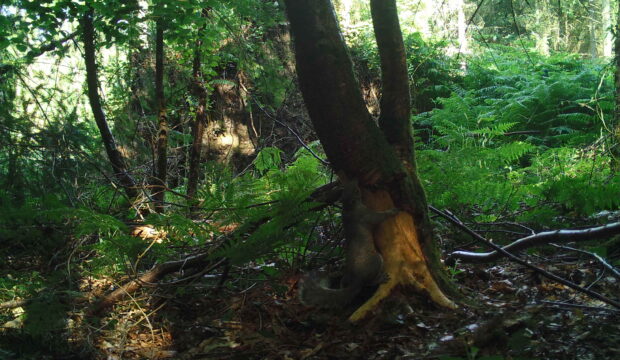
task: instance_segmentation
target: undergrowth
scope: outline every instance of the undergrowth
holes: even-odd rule
[[[417,140],[419,169],[431,202],[436,206],[454,209],[469,209],[474,220],[480,222],[511,220],[528,223],[538,228],[563,226],[575,219],[588,217],[604,210],[617,210],[620,206],[620,178],[610,170],[610,157],[608,152],[609,126],[613,108],[612,76],[605,64],[582,60],[573,55],[557,55],[550,57],[536,57],[536,69],[523,59],[523,55],[503,49],[504,56],[491,52],[470,61],[470,67],[461,88],[456,88],[449,97],[438,99],[439,108],[414,117]]]

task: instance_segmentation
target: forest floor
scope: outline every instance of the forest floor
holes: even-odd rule
[[[396,306],[363,323],[352,325],[346,321],[347,312],[327,312],[305,307],[296,300],[294,285],[298,277],[290,276],[276,284],[260,280],[245,290],[197,291],[165,300],[139,312],[132,305],[118,307],[110,318],[135,324],[125,332],[114,330],[100,337],[97,347],[110,359],[153,358],[200,359],[511,359],[620,359],[620,313],[569,289],[543,279],[516,265],[502,263],[497,265],[466,265],[455,277],[472,302],[455,311],[430,310],[426,303],[408,311],[402,306]],[[618,294],[620,289],[617,279],[609,276],[597,279],[595,264],[582,264],[570,259],[550,262],[539,258],[541,267],[578,277],[585,285],[589,281],[605,282],[610,294]],[[139,321],[148,314],[150,321]]]
[[[22,325],[9,320],[0,330],[0,359],[365,359],[620,359],[620,312],[583,294],[548,280],[518,265],[502,260],[494,264],[460,264],[450,271],[466,299],[456,311],[437,309],[409,294],[397,294],[373,318],[354,325],[345,321],[354,308],[335,311],[327,311],[304,307],[296,297],[298,274],[270,276],[275,265],[232,268],[223,286],[218,286],[222,274],[199,276],[191,283],[144,288],[120,302],[100,319],[85,316],[90,301],[70,301],[60,305],[42,298],[38,305],[23,305],[29,316]],[[620,293],[620,280],[601,269],[598,263],[581,257],[555,254],[546,256],[530,255],[529,260],[540,267],[612,297]],[[104,276],[82,280],[80,291],[107,290],[115,284]],[[23,331],[35,320],[53,329],[40,333]],[[5,267],[27,266],[29,262],[8,262]],[[54,315],[63,311],[65,318],[55,324]],[[19,307],[0,309],[18,315]]]

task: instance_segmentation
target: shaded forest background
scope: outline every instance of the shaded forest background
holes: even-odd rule
[[[339,268],[342,234],[339,206],[331,206],[339,196],[330,185],[335,178],[314,132],[298,86],[293,50],[282,2],[258,0],[204,1],[48,1],[6,0],[0,4],[0,259],[0,358],[231,358],[299,358],[321,356],[355,357],[372,345],[381,350],[381,335],[371,342],[349,328],[340,329],[364,345],[332,353],[315,343],[294,343],[307,337],[323,344],[334,322],[297,317],[296,311],[311,316],[295,300],[294,285],[302,271]],[[560,1],[529,0],[437,1],[397,1],[406,50],[418,170],[430,204],[455,216],[476,232],[502,245],[541,231],[602,225],[620,221],[620,118],[616,110],[618,88],[614,83],[618,4],[608,0]],[[508,309],[446,315],[455,327],[435,325],[434,312],[392,316],[389,328],[419,338],[417,343],[400,344],[405,353],[448,358],[578,358],[585,354],[610,359],[618,355],[617,313],[601,302],[545,282],[513,264],[469,265],[463,260],[446,267],[453,280],[468,294],[485,293],[480,301],[499,302]],[[589,289],[617,298],[619,292],[620,238],[616,237],[537,247],[526,251],[528,259]],[[334,5],[369,112],[378,117],[381,86],[380,65],[367,1],[339,0]],[[503,344],[478,352],[491,341],[442,346],[441,338],[470,322],[494,321],[494,316],[535,304],[544,307],[508,330]],[[466,234],[438,217],[432,219],[442,251],[487,251]],[[87,71],[90,21],[96,73]],[[566,337],[553,338],[544,331],[570,324]],[[109,299],[114,308],[93,314],[101,299]],[[553,305],[570,309],[570,316],[547,312]],[[161,276],[134,283],[155,267]],[[296,338],[286,350],[275,338]],[[112,138],[104,136],[99,111]],[[392,349],[375,357],[393,358]],[[100,108],[93,104],[93,95],[99,96]],[[118,298],[105,297],[122,289]],[[263,312],[272,325],[263,325]]]

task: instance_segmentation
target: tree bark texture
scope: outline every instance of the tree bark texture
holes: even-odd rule
[[[190,198],[194,199],[197,193],[198,182],[199,184],[202,145],[202,140],[204,135],[204,131],[207,120],[207,92],[204,85],[202,75],[200,70],[201,64],[201,52],[202,42],[199,35],[199,40],[196,41],[196,45],[193,63],[193,86],[192,91],[198,102],[194,122],[192,128],[192,145],[190,153],[188,181],[187,194]]]
[[[566,18],[564,13],[562,9],[562,0],[557,0],[558,12],[558,38],[556,43],[561,45],[560,46],[556,46],[556,50],[565,50],[566,46]]]
[[[597,0],[590,0],[588,8],[590,24],[589,25],[589,36],[588,40],[589,52],[591,58],[595,60],[598,56],[598,47],[597,24],[598,22],[597,15],[600,15],[598,8]]]
[[[286,0],[286,8],[294,40],[297,71],[301,90],[316,132],[332,165],[341,177],[357,179],[364,192],[364,201],[370,208],[381,211],[395,206],[402,210],[398,215],[386,221],[377,228],[374,235],[375,244],[382,255],[389,280],[380,286],[374,295],[351,316],[350,320],[355,321],[364,317],[398,285],[408,285],[429,296],[436,304],[453,309],[455,304],[446,297],[435,279],[440,278],[441,268],[430,264],[439,264],[439,259],[427,261],[427,257],[437,256],[437,251],[429,251],[435,247],[428,223],[427,207],[424,193],[417,178],[410,177],[411,172],[403,166],[396,152],[369,114],[365,106],[359,85],[354,75],[352,64],[338,26],[331,2],[327,0]],[[392,140],[397,147],[404,145],[396,139],[402,139],[402,135],[393,134]],[[398,106],[401,100],[387,98]],[[402,116],[403,109],[399,109],[396,116]],[[388,67],[388,72],[400,71]],[[402,128],[402,122],[394,125]],[[387,130],[392,131],[391,123]],[[394,88],[400,89],[401,83]],[[412,140],[401,140],[406,143]]]
[[[399,23],[396,5],[394,0],[371,0],[370,3],[373,26],[380,57],[381,68],[382,88],[380,107],[379,125],[388,142],[392,146],[407,169],[415,171],[414,164],[412,129],[410,119],[411,112],[410,107],[411,100],[409,90],[408,74],[405,49]]]
[[[89,100],[95,121],[101,135],[106,153],[113,168],[114,176],[129,198],[133,198],[137,197],[138,193],[135,182],[127,170],[123,157],[118,149],[113,135],[110,129],[103,110],[98,90],[98,79],[95,50],[95,32],[93,24],[94,11],[90,8],[82,17],[81,21],[82,31],[82,39],[84,46],[84,55],[86,70],[86,76]]]
[[[155,99],[158,111],[158,127],[156,172],[154,184],[153,197],[155,201],[155,208],[158,213],[164,212],[164,203],[167,174],[167,156],[168,128],[163,86],[164,64],[164,42],[163,38],[164,34],[164,19],[160,17],[156,22],[156,52],[155,85]]]
[[[428,211],[428,206],[424,190],[417,173],[411,119],[411,104],[406,53],[398,18],[396,0],[371,0],[371,10],[374,30],[377,41],[381,64],[383,89],[380,110],[379,126],[398,155],[409,176],[410,185],[402,184],[398,187],[406,189],[403,193],[414,192],[410,197],[415,203],[410,212],[413,216],[417,234],[427,261],[432,273],[441,287],[449,291],[454,295],[458,295],[443,270],[439,250],[434,239]]]

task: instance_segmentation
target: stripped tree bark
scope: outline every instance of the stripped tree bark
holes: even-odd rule
[[[379,30],[377,39],[384,51],[395,52],[385,58],[381,55],[386,87],[382,107],[381,130],[374,122],[367,110],[330,2],[329,0],[286,0],[286,8],[294,40],[297,71],[301,90],[313,124],[330,162],[338,173],[350,178],[357,179],[363,191],[365,204],[372,209],[380,211],[395,207],[402,210],[399,214],[379,225],[374,234],[375,245],[382,256],[389,280],[381,285],[370,299],[350,316],[350,321],[356,321],[366,317],[397,285],[411,286],[440,306],[453,309],[457,306],[446,295],[447,291],[455,293],[446,280],[445,272],[439,261],[437,248],[432,235],[424,192],[416,175],[411,134],[408,115],[409,109],[408,89],[403,93],[403,83],[407,82],[406,69],[404,79],[395,79],[402,75],[404,61],[404,49],[397,20],[394,0],[378,1],[373,2],[373,17]],[[397,33],[400,38],[396,41],[389,39]],[[387,85],[391,80],[399,83]],[[391,111],[396,112],[392,121]],[[388,63],[393,60],[399,64]]]

